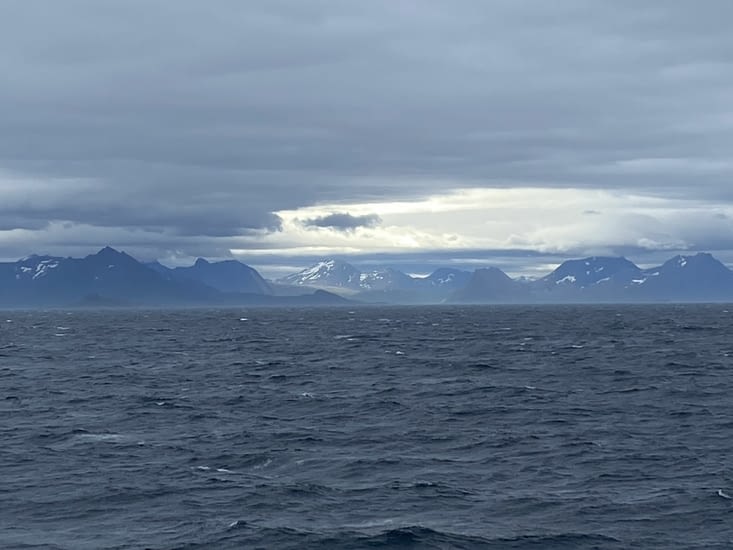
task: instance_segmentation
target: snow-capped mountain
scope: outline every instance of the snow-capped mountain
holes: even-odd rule
[[[292,274],[277,281],[282,284],[299,286],[326,287],[339,288],[357,290],[360,288],[360,282],[361,272],[350,264],[340,260],[333,259],[329,259],[320,262],[297,273]]]
[[[468,283],[472,276],[470,272],[452,268],[439,268],[428,276],[418,280],[431,287],[436,288],[443,288],[453,290],[462,288]]]
[[[536,281],[511,280],[498,269],[478,269],[466,286],[452,295],[450,301],[458,303],[548,303],[601,302],[725,301],[733,300],[733,272],[707,252],[694,255],[674,257],[657,268],[643,270],[625,258],[603,257],[592,257],[564,262],[548,275]]]
[[[565,261],[552,272],[538,281],[537,284],[552,289],[556,287],[565,287],[586,288],[601,284],[613,282],[628,282],[641,276],[641,269],[626,258],[620,257],[591,257],[587,258]]]
[[[412,288],[416,280],[400,271],[390,268],[381,268],[372,271],[359,273],[359,289],[368,291],[399,290]]]
[[[716,301],[733,299],[733,272],[709,253],[699,253],[694,255],[679,255],[669,260],[659,267],[645,270],[639,278],[633,281],[632,295],[637,298],[652,301],[662,300],[667,301]]]
[[[212,296],[215,291],[206,287],[171,283],[127,254],[106,246],[95,254],[82,258],[65,258],[45,256],[30,256],[14,263],[4,264],[0,267],[0,303],[11,305],[69,305],[80,302],[90,297],[103,297],[112,302],[124,301],[166,303],[171,303],[190,299],[192,302]]]
[[[643,278],[642,270],[632,262],[622,257],[591,257],[581,259],[565,261],[552,272],[546,276],[533,282],[528,283],[534,297],[539,301],[563,301],[574,302],[579,301],[583,302],[623,300],[628,288]]]
[[[333,293],[323,292],[308,294],[310,287],[335,290],[364,302],[418,304],[447,302],[460,303],[507,303],[654,302],[733,301],[733,272],[709,253],[677,256],[652,269],[641,269],[625,258],[594,257],[567,261],[539,280],[513,279],[497,268],[478,269],[473,273],[447,268],[439,268],[427,277],[416,277],[388,267],[362,271],[343,261],[326,260],[280,281],[278,285],[270,286],[254,269],[235,261],[211,263],[200,258],[192,267],[171,269],[157,263],[143,264],[126,253],[107,247],[84,258],[68,258],[32,255],[15,262],[0,263],[0,307],[35,307],[90,305],[336,305],[346,303]]]
[[[716,301],[733,299],[733,272],[707,252],[693,255],[676,256],[658,267],[643,270],[625,258],[610,258],[596,257],[564,262],[552,273],[532,284],[533,294],[538,301],[639,302],[674,301]]]
[[[299,272],[280,279],[277,283],[284,285],[305,286],[330,289],[348,293],[364,301],[392,301],[400,303],[433,303],[442,301],[449,293],[465,285],[472,275],[468,272],[446,268],[440,268],[427,277],[415,277],[390,267],[380,267],[363,271],[344,261],[329,259],[317,263]]]
[[[97,253],[81,258],[66,258],[46,256],[30,256],[12,263],[0,263],[0,307],[26,307],[132,305],[180,306],[185,305],[337,305],[345,302],[342,298],[326,292],[309,293],[301,292],[298,296],[276,297],[265,294],[221,291],[191,277],[179,275],[161,265],[145,265],[129,255],[106,246]],[[195,271],[204,270],[210,281],[221,282],[230,271],[236,274],[251,274],[246,266],[209,264],[199,261]]]
[[[44,256],[32,255],[15,262],[14,271],[16,280],[35,280],[47,276],[50,271],[57,268],[64,259],[60,257]]]

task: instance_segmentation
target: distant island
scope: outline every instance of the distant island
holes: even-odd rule
[[[144,263],[121,251],[107,247],[82,259],[32,255],[15,262],[0,263],[0,307],[11,308],[56,307],[110,307],[283,306],[329,306],[361,304],[515,304],[592,303],[719,302],[733,301],[733,272],[707,252],[676,257],[655,268],[641,269],[628,259],[619,257],[593,257],[565,261],[549,274],[536,280],[514,279],[496,267],[481,268],[471,272],[443,267],[424,277],[415,277],[387,266],[364,272],[343,260],[329,259],[275,281],[266,280],[253,268],[235,260],[212,262],[199,258],[192,266],[170,268],[158,262]]]

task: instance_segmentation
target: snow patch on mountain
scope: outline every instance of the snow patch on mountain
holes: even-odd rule
[[[470,273],[448,268],[441,268],[426,277],[411,276],[392,267],[379,267],[363,271],[346,262],[335,259],[326,259],[319,262],[301,271],[280,279],[280,284],[338,289],[355,293],[380,293],[400,291],[410,293],[414,296],[421,293],[441,293],[445,294],[462,285],[470,278]]]
[[[288,285],[347,288],[355,289],[359,287],[362,279],[363,274],[351,265],[345,262],[334,259],[327,259],[319,262],[301,271],[288,276],[278,282]]]

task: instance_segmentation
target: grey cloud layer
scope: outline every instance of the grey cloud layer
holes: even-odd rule
[[[733,111],[729,108],[733,87],[733,35],[729,29],[733,6],[728,0],[708,0],[703,7],[690,1],[572,0],[553,2],[464,0],[423,2],[294,0],[196,2],[131,0],[124,2],[6,0],[0,10],[0,173],[17,182],[12,193],[0,182],[0,229],[36,229],[51,221],[161,232],[160,247],[202,246],[201,240],[278,230],[276,211],[322,202],[412,197],[452,187],[535,185],[623,188],[667,195],[733,201]],[[36,193],[34,181],[52,182]]]

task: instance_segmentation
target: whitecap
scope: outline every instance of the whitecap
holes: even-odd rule
[[[232,473],[232,471],[225,468],[218,468],[217,467],[216,472],[223,473]]]
[[[205,466],[206,465],[202,466],[197,466],[196,469],[202,471],[209,471],[211,468],[209,466]]]
[[[718,489],[717,492],[717,496],[718,496],[727,500],[729,500],[733,499],[733,497],[732,497],[726,493],[721,489]]]
[[[389,518],[380,520],[378,519],[368,520],[364,522],[346,526],[354,529],[366,529],[379,528],[387,526],[394,524],[394,519]]]
[[[272,463],[272,459],[268,458],[265,462],[259,465],[256,465],[252,468],[255,469],[259,469],[264,468],[268,466]]]
[[[124,439],[123,435],[112,433],[101,433],[97,434],[91,433],[83,433],[77,435],[77,438],[82,440],[96,442],[118,442]]]
[[[395,355],[405,355],[405,353],[401,351],[397,351],[396,350]]]
[[[240,318],[239,321],[241,322],[245,322],[249,320],[248,318]]]

